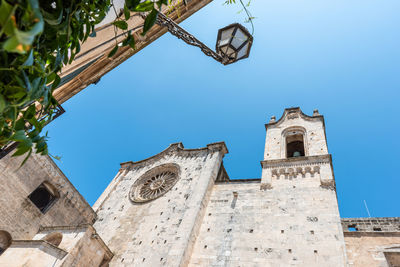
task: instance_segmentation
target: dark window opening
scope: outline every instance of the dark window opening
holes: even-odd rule
[[[373,227],[373,231],[381,231],[383,230],[379,227]]]
[[[45,184],[42,184],[32,192],[28,197],[42,213],[45,213],[54,201],[55,201],[56,197]]]
[[[300,157],[305,156],[305,152],[304,145],[303,135],[299,134],[294,134],[296,135],[291,135],[287,136],[286,140],[287,154],[287,158],[296,157]]]

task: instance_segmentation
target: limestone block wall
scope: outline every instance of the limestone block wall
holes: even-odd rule
[[[40,226],[47,226],[70,225],[74,226],[85,223],[93,223],[96,217],[96,215],[90,206],[74,187],[51,159],[47,156],[41,156],[34,154],[28,160],[23,167],[19,168],[23,157],[12,157],[9,155],[0,160],[0,230],[4,230],[10,233],[13,239],[22,239],[27,240],[32,238],[38,231]],[[44,214],[32,203],[28,197],[35,189],[45,181],[54,186],[59,195],[50,208]]]
[[[71,266],[77,267],[98,266],[103,262],[108,262],[113,256],[111,252],[97,234],[93,227],[89,225],[84,225],[76,227],[47,227],[43,229],[31,240],[13,240],[11,246],[0,256],[0,266],[25,266],[29,267],[58,266],[68,267]],[[47,238],[50,236],[56,236],[56,238]]]
[[[368,266],[375,267],[389,267],[400,266],[400,218],[386,217],[380,217],[378,218],[343,218],[342,223],[344,231],[344,235],[349,266],[360,267]]]
[[[268,190],[260,190],[260,182],[242,182],[219,183],[214,185],[196,243],[193,252],[189,266],[285,266],[346,266],[346,261],[344,239],[337,204],[335,191],[315,185],[311,180],[307,186],[299,186],[295,182],[288,186],[274,187]]]
[[[107,245],[115,255],[109,266],[186,266],[191,254],[192,249],[208,200],[208,196],[221,165],[223,155],[227,152],[224,144],[215,144],[203,149],[187,150],[180,144],[173,144],[168,149],[153,157],[140,162],[132,162],[123,164],[120,172],[93,207],[98,213],[98,219],[94,226]],[[130,191],[133,185],[144,173],[164,164],[172,164],[179,166],[180,172],[178,181],[172,188],[159,198],[143,203],[135,203],[130,198]]]
[[[68,253],[43,241],[23,240],[25,241],[13,241],[13,243],[0,257],[0,266],[8,266],[6,267],[19,266],[39,267],[48,266],[60,266],[55,264],[61,261]]]
[[[347,254],[349,266],[360,267],[391,267],[400,266],[400,232],[345,232],[345,238]]]

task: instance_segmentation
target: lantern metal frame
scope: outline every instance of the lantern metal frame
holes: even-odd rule
[[[236,54],[245,46],[248,44],[247,50],[243,57],[237,58],[233,58],[226,57],[225,61],[226,60],[229,60],[225,63],[225,65],[230,64],[242,59],[247,58],[249,57],[250,51],[252,45],[253,39],[253,37],[246,28],[242,25],[238,23],[233,23],[223,28],[219,29],[217,39],[216,48],[216,52],[221,55],[221,48],[219,45],[220,40],[221,41],[223,32],[229,30],[230,28],[234,28],[229,40],[228,45],[230,47],[235,50],[236,50]],[[235,36],[238,29],[240,29],[244,34],[248,36],[248,38],[237,48],[235,48],[232,44],[233,39]]]
[[[219,30],[218,33],[216,47],[217,52],[214,51],[207,46],[199,40],[194,36],[185,30],[172,20],[160,12],[159,12],[157,17],[156,22],[159,26],[166,27],[168,31],[173,35],[182,40],[186,43],[193,46],[199,47],[204,54],[211,57],[222,64],[227,65],[248,57],[253,40],[252,36],[245,27],[238,23],[231,24]],[[234,35],[239,27],[245,34],[249,36],[248,38],[238,49],[234,48],[235,50],[240,51],[241,48],[248,43],[249,45],[247,50],[245,56],[238,59],[237,58],[233,59],[219,53],[218,45],[223,31],[231,27],[236,27],[234,30],[232,35]],[[230,42],[231,44],[233,36],[232,36]]]

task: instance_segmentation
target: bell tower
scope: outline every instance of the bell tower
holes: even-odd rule
[[[279,120],[273,117],[266,126],[266,139],[264,159],[261,163],[262,167],[261,190],[266,201],[270,199],[276,204],[272,207],[274,216],[268,220],[267,226],[274,232],[282,233],[271,240],[271,247],[286,248],[288,264],[299,264],[299,266],[346,266],[345,245],[343,235],[336,194],[336,190],[331,156],[328,152],[325,130],[324,118],[315,109],[312,116],[305,115],[299,108],[287,108]]]
[[[262,161],[262,178],[261,189],[268,189],[274,186],[283,186],[285,180],[290,180],[299,186],[308,186],[312,184],[330,188],[334,190],[335,186],[333,171],[331,164],[331,156],[328,152],[325,130],[324,117],[318,113],[318,110],[314,110],[313,115],[309,116],[305,114],[298,108],[288,108],[278,121],[274,115],[266,126],[266,138],[264,156],[264,161]],[[310,180],[306,179],[301,180],[296,178],[312,178],[316,178],[309,181]]]

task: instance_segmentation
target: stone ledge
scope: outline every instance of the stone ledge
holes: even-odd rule
[[[327,155],[308,156],[302,157],[296,157],[292,158],[282,159],[269,160],[261,161],[261,164],[262,168],[284,167],[301,166],[309,165],[322,164],[330,164],[332,160],[332,158],[330,154],[325,154]]]
[[[123,170],[129,170],[132,168],[139,168],[144,166],[150,164],[166,155],[175,153],[181,156],[186,157],[195,157],[201,155],[201,152],[214,152],[221,151],[224,155],[229,152],[224,142],[219,142],[208,144],[207,147],[192,149],[185,149],[182,143],[173,143],[168,147],[164,150],[157,154],[145,159],[135,162],[131,161],[120,163],[121,167],[120,171]]]
[[[64,250],[59,248],[60,247],[55,246],[44,240],[13,240],[10,246],[10,248],[35,248],[39,249],[48,254],[54,255],[56,257],[61,260],[62,259],[69,253]]]
[[[369,232],[372,233],[395,232],[400,232],[400,217],[374,217],[370,218],[342,218],[341,221],[344,232],[349,233]],[[350,231],[350,229],[354,229],[354,231]]]

